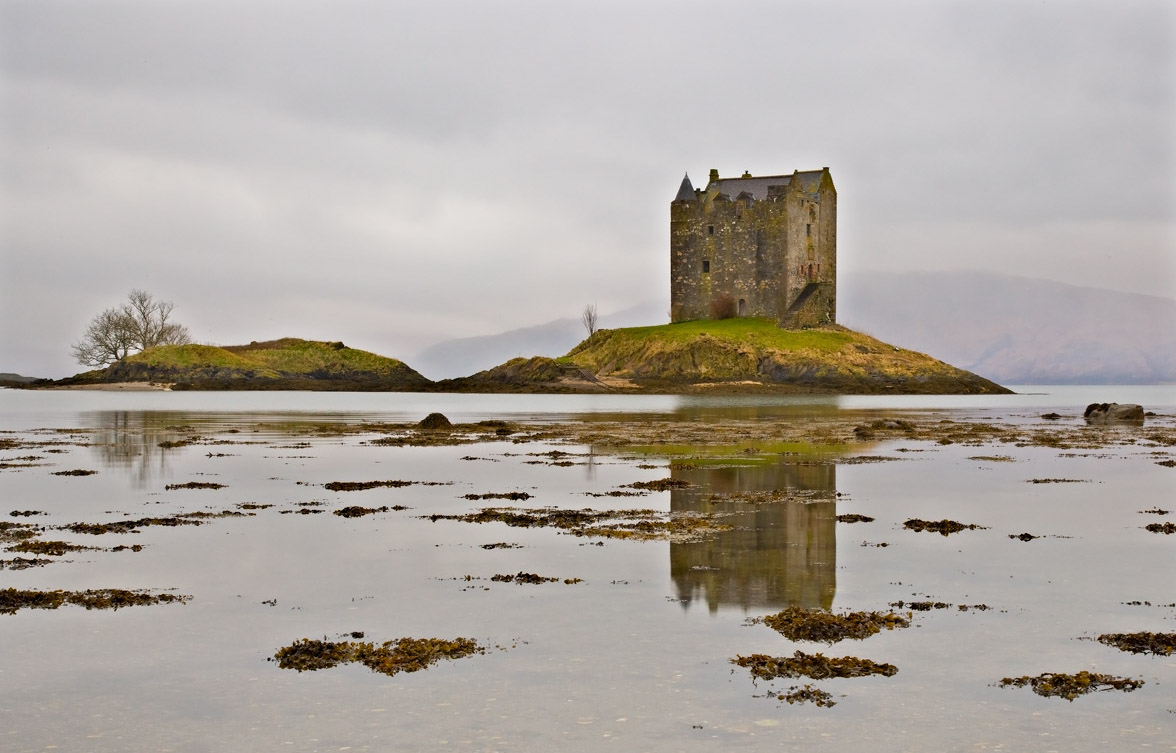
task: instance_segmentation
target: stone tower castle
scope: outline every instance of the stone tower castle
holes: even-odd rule
[[[836,191],[827,168],[776,176],[753,177],[749,172],[738,178],[722,178],[712,168],[706,189],[695,189],[687,174],[670,206],[671,318],[673,322],[729,316],[767,317],[790,329],[836,322]]]

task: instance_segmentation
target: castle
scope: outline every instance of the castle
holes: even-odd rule
[[[687,173],[670,207],[671,297],[672,322],[734,316],[769,317],[785,328],[798,328],[836,322],[836,191],[827,167],[818,170],[757,178],[748,173],[738,178],[720,178],[717,170],[712,169],[705,190],[694,189]]]

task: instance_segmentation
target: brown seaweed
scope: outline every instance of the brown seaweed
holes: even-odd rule
[[[985,529],[985,526],[974,524],[963,524],[957,521],[950,520],[946,519],[938,521],[929,521],[913,518],[904,522],[904,527],[917,532],[926,531],[937,532],[944,536],[965,530],[980,529]]]
[[[88,609],[109,609],[116,610],[123,607],[177,602],[185,603],[191,596],[164,593],[156,595],[146,591],[135,591],[120,589],[94,589],[83,591],[65,591],[61,590],[47,591],[25,590],[8,588],[0,590],[0,614],[13,614],[20,609],[55,609],[67,604],[82,606]]]
[[[827,657],[819,653],[810,655],[797,650],[792,657],[774,657],[763,654],[755,654],[748,656],[738,656],[730,662],[748,669],[755,678],[766,680],[781,678],[809,677],[814,679],[849,678],[876,675],[892,676],[899,671],[895,665],[877,663],[871,660],[851,656],[843,657]]]
[[[1005,677],[997,684],[1001,687],[1019,687],[1030,686],[1035,693],[1044,697],[1062,697],[1071,702],[1079,696],[1094,692],[1114,689],[1130,692],[1142,686],[1145,681],[1094,673],[1084,670],[1075,674],[1045,673],[1038,676],[1024,676],[1016,678]]]
[[[370,642],[346,641],[336,642],[312,639],[301,639],[278,651],[273,658],[280,668],[301,671],[313,671],[330,668],[345,663],[362,663],[373,671],[391,676],[403,672],[414,672],[426,669],[442,659],[453,660],[486,652],[475,640],[461,637],[449,640],[434,638],[421,639],[406,637],[393,641],[388,641],[378,646]]]
[[[851,612],[839,614],[819,609],[810,609],[800,606],[791,606],[778,613],[751,620],[752,623],[763,623],[791,640],[823,642],[830,644],[847,639],[861,640],[877,633],[883,628],[890,630],[909,627],[911,621],[895,613],[865,612]]]
[[[1165,656],[1171,656],[1176,649],[1176,633],[1134,632],[1136,633],[1125,633],[1105,634],[1098,636],[1097,640],[1101,643],[1118,648],[1122,651],[1134,653],[1147,653]]]

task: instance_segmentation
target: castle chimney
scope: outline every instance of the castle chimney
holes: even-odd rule
[[[711,169],[709,175],[709,182],[715,182],[719,180],[719,173],[717,169]]]

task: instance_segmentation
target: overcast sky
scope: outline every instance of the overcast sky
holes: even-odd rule
[[[1176,297],[1176,5],[1166,0],[902,2],[548,2],[395,2],[0,0],[0,370],[57,378],[80,370],[68,353],[91,317],[138,286],[168,300],[198,342],[230,344],[288,336],[332,340],[406,359],[435,340],[496,332],[577,314],[590,301],[605,313],[668,296],[668,207],[686,170],[699,187],[709,172],[775,174],[829,166],[839,193],[839,269],[980,269]]]

